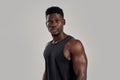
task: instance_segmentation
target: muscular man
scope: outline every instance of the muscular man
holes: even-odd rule
[[[62,9],[58,7],[54,6],[52,6],[46,10],[46,25],[53,38],[54,39],[49,42],[48,43],[44,51],[45,65],[45,71],[43,76],[43,80],[86,80],[87,74],[87,59],[82,43],[78,40],[71,36],[65,33],[64,33],[63,29],[65,24],[64,14]]]

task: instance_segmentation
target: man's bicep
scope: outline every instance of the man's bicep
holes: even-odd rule
[[[82,53],[79,55],[73,55],[72,61],[74,70],[77,75],[81,74],[82,73],[86,72],[87,68],[87,58],[85,54],[86,53]]]
[[[87,58],[83,47],[81,43],[77,42],[75,45],[74,47],[73,45],[72,52],[72,58],[73,68],[76,75],[78,77],[82,78],[83,75],[85,79],[87,71]]]

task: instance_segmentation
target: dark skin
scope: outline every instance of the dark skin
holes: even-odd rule
[[[65,44],[64,49],[64,55],[67,60],[72,61],[73,65],[73,69],[77,78],[77,80],[86,80],[87,74],[87,58],[85,53],[84,48],[82,44],[79,40],[73,38],[71,39]],[[67,37],[67,33],[66,35],[63,31],[63,27],[65,24],[65,20],[60,14],[54,13],[52,14],[50,14],[46,16],[46,25],[48,29],[48,30],[51,34],[53,38],[53,40],[51,41],[53,44],[62,40]],[[46,80],[46,76],[45,78],[46,73],[44,73],[43,78],[43,80]]]

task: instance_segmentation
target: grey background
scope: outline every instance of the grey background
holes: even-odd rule
[[[43,54],[44,48],[47,42],[52,39],[52,38],[47,29],[45,25],[45,15],[44,13],[47,8],[54,5],[61,6],[59,7],[63,8],[65,14],[66,24],[64,28],[66,33],[71,35],[75,37],[76,38],[81,40],[85,48],[86,53],[89,61],[88,72],[88,80],[120,80],[120,68],[119,58],[120,54],[120,35],[119,37],[120,31],[120,14],[120,4],[119,6],[120,1],[118,0],[63,0],[13,0],[0,0],[0,80],[41,80],[45,68],[44,67],[44,61]]]

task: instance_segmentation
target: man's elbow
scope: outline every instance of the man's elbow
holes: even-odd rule
[[[78,75],[77,76],[77,80],[87,80],[87,74],[80,74]]]

